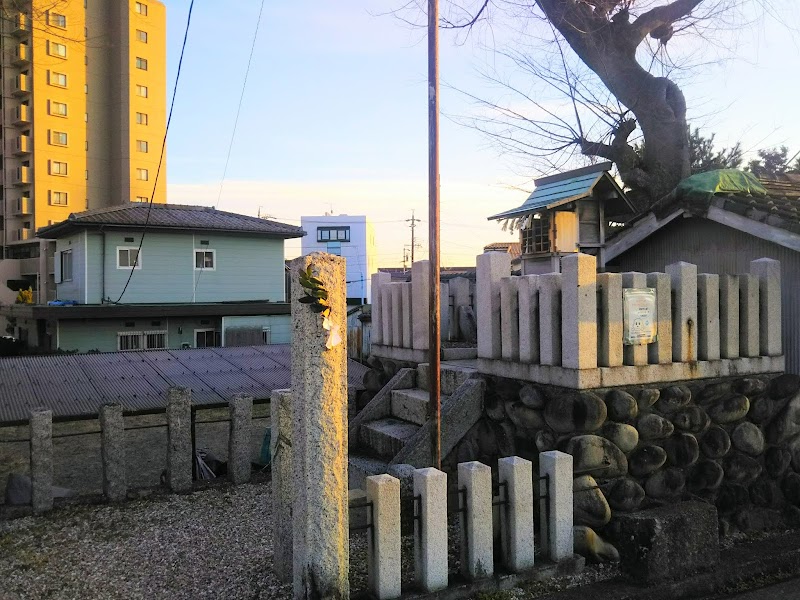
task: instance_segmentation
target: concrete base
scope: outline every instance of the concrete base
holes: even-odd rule
[[[500,360],[477,358],[477,366],[480,373],[515,379],[578,389],[591,389],[701,379],[758,374],[779,373],[785,370],[784,356],[726,359],[711,361],[699,361],[688,363],[675,363],[658,365],[607,367],[577,370],[555,366],[512,363]]]
[[[429,357],[429,353],[427,349],[420,349],[402,348],[391,346],[372,344],[370,350],[370,354],[379,358],[385,358],[393,360],[417,363],[428,362]]]

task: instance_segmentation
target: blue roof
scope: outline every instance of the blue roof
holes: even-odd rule
[[[563,204],[591,196],[594,187],[601,179],[606,178],[622,193],[606,170],[611,167],[609,163],[603,163],[596,166],[573,171],[574,175],[570,176],[570,172],[557,176],[544,178],[536,182],[536,188],[522,205],[516,208],[488,217],[488,220],[498,220],[519,217],[546,209],[554,208]]]

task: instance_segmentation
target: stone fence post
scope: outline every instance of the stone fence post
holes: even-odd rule
[[[760,355],[765,356],[778,356],[782,354],[781,282],[781,270],[779,261],[767,258],[763,258],[750,262],[750,272],[759,279],[760,305],[759,315],[760,327]]]
[[[101,428],[101,435],[103,478],[103,491],[106,498],[113,503],[125,500],[127,496],[124,423],[123,408],[121,404],[116,403],[103,405],[100,409],[99,419]]]
[[[419,506],[415,508],[416,514],[414,544],[415,568],[415,579],[425,592],[433,592],[444,589],[448,586],[447,488],[447,474],[434,468],[416,469],[413,475],[414,496],[419,496],[420,500]]]
[[[466,499],[466,510],[461,515],[461,573],[471,580],[490,577],[494,574],[493,541],[492,480],[490,467],[476,461],[458,464],[458,478],[459,492],[464,488],[464,498],[459,497],[459,503]],[[465,508],[462,503],[459,508]]]
[[[412,267],[412,337],[413,349],[425,350],[429,349],[430,309],[430,286],[431,266],[429,260],[413,262]]]
[[[371,277],[371,300],[372,304],[371,311],[371,337],[372,343],[379,345],[384,344],[383,338],[382,321],[381,287],[391,281],[391,274],[384,272],[376,272]],[[287,293],[291,293],[289,289]]]
[[[511,268],[511,262],[510,255],[505,252],[487,252],[477,256],[476,313],[478,340],[478,358],[500,359],[502,350],[501,339],[501,319],[500,282],[501,278],[510,276]]]
[[[547,496],[541,500],[540,516],[542,547],[547,548],[550,559],[556,562],[569,557],[573,554],[573,459],[571,455],[556,451],[551,451],[539,454],[540,478],[546,478],[542,485],[546,484]]]
[[[596,257],[586,254],[576,253],[563,257],[562,262],[562,367],[573,369],[588,369],[597,367],[597,304]]]
[[[368,584],[370,592],[378,600],[393,600],[401,596],[401,541],[400,518],[400,480],[387,474],[371,476],[366,478],[366,489],[367,501],[372,503],[371,521],[372,529],[371,534],[368,538]]]
[[[278,579],[285,583],[292,581],[293,569],[293,536],[292,532],[293,476],[292,431],[292,399],[291,390],[273,390],[270,398],[271,424],[270,450],[271,456],[273,519],[273,565]]]
[[[673,362],[692,362],[698,360],[698,308],[697,269],[696,265],[685,262],[678,262],[666,266],[666,272],[670,275],[674,298],[672,309],[673,322],[672,326],[673,342],[672,346]]]
[[[251,444],[253,397],[246,394],[236,394],[229,402],[229,411],[230,415],[228,465],[227,473],[229,481],[234,484],[241,484],[249,482],[252,468],[250,456]]]
[[[502,548],[505,565],[511,572],[518,573],[534,566],[533,492],[532,475],[532,463],[527,460],[514,456],[500,459],[498,463],[498,480],[501,484],[505,483],[505,514],[501,516],[501,530]]]
[[[32,489],[31,494],[32,507],[35,514],[42,513],[53,509],[53,456],[52,433],[52,410],[40,408],[32,411],[30,417],[30,465]]]
[[[194,458],[192,454],[191,425],[191,389],[183,387],[173,387],[168,390],[167,407],[168,442],[167,457],[167,483],[170,490],[174,492],[185,492],[191,490],[193,473],[192,467]]]

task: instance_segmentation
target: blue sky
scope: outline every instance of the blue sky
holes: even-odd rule
[[[218,3],[196,1],[168,144],[168,202],[210,205],[247,214],[265,213],[297,225],[301,216],[326,212],[368,215],[376,224],[380,265],[397,266],[411,234],[405,222],[414,208],[422,222],[423,257],[427,246],[427,70],[425,32],[407,27],[394,18],[378,15],[398,5],[389,1],[343,0],[336,3],[304,0],[271,0],[266,2],[227,174],[221,189],[221,180],[260,4],[260,0],[236,0],[221,10]],[[769,16],[722,39],[723,45],[697,46],[710,62],[682,82],[692,122],[716,133],[722,145],[741,140],[746,150],[783,144],[800,151],[800,121],[796,102],[800,94],[800,46],[794,38],[800,21],[789,9],[790,0],[775,0],[788,3],[775,19]],[[523,202],[526,194],[512,186],[530,188],[531,170],[501,155],[480,134],[443,117],[441,135],[442,221],[442,261],[444,265],[472,264],[486,243],[515,239],[485,217]],[[444,82],[480,95],[497,95],[477,73],[496,59],[481,43],[502,32],[484,30],[460,46],[446,31],[441,37],[441,73]],[[189,0],[166,0],[168,21],[168,88],[172,90]],[[475,106],[457,92],[442,88],[442,110],[449,115],[474,114]],[[299,242],[287,242],[287,258],[299,254]],[[733,52],[742,59],[723,61]]]

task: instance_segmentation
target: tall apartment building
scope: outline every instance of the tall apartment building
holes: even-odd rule
[[[2,88],[0,123],[2,130],[0,185],[2,192],[0,303],[17,294],[7,287],[32,287],[38,292],[34,296],[41,304],[55,295],[52,242],[35,238],[39,228],[65,220],[70,213],[151,199],[166,125],[166,9],[158,0],[0,0],[0,84]],[[153,201],[166,202],[166,168],[163,164]]]

